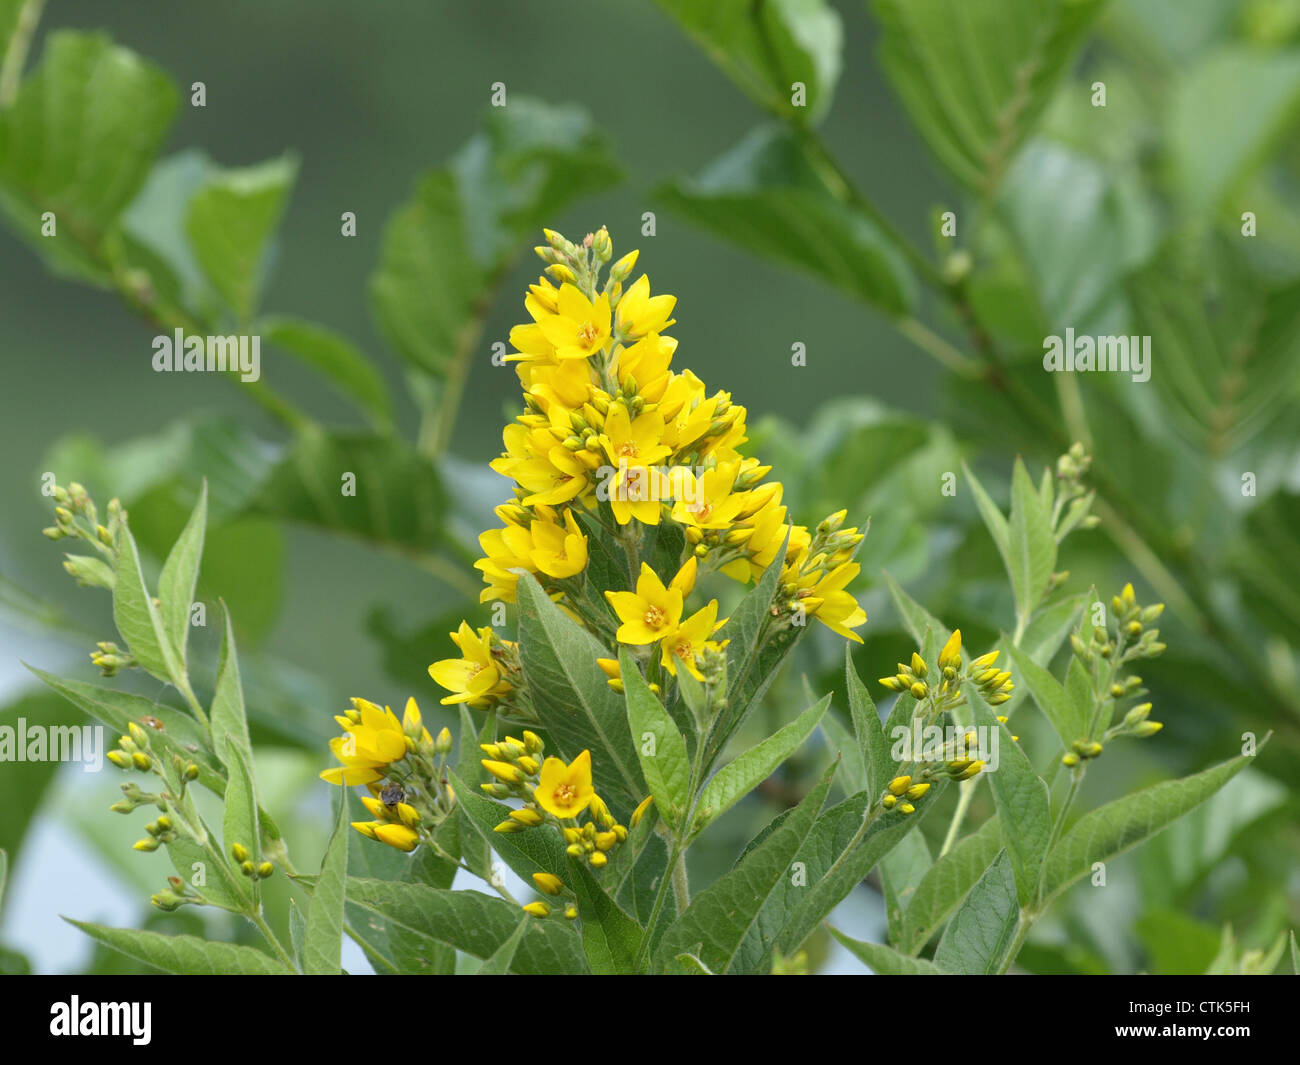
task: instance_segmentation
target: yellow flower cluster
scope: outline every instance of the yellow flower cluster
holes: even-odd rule
[[[452,746],[451,732],[444,727],[435,738],[425,729],[416,700],[409,698],[401,719],[390,709],[360,698],[353,698],[351,709],[335,717],[344,734],[330,741],[330,748],[341,765],[320,772],[322,780],[343,786],[364,784],[370,793],[361,800],[374,819],[369,822],[351,822],[352,827],[365,836],[406,852],[414,850],[422,840],[421,826],[439,824],[451,811],[455,795],[445,780],[445,763]]]
[[[645,274],[626,286],[638,253],[626,254],[601,275],[613,252],[609,235],[603,228],[578,245],[547,229],[548,244],[535,249],[548,266],[524,301],[530,320],[510,333],[525,409],[503,432],[504,451],[491,467],[514,482],[514,499],[495,510],[503,525],[479,536],[484,557],[475,563],[485,582],[480,601],[514,602],[520,573],[532,573],[562,606],[575,609],[588,564],[590,536],[604,534],[612,545],[638,545],[645,529],[666,524],[679,528],[684,545],[678,573],[669,581],[642,562],[635,591],[604,590],[620,622],[619,643],[660,646],[663,666],[674,675],[678,656],[690,667],[718,626],[715,603],[687,616],[682,605],[698,573],[715,569],[744,584],[759,579],[787,543],[776,610],[789,621],[814,618],[853,641],[867,615],[846,588],[861,568],[851,559],[863,535],[855,528],[842,528],[844,512],[833,515],[814,530],[789,522],[781,483],[765,480],[771,468],[739,451],[747,438],[746,411],[725,391],[711,393],[693,372],[671,368],[678,342],[667,334],[677,299],[653,294]],[[464,656],[432,666],[434,679],[454,693],[451,700],[482,707],[500,699],[484,639],[469,652],[464,625],[457,640]]]
[[[590,751],[584,750],[569,764],[554,756],[538,762],[545,744],[535,733],[525,730],[521,739],[507,736],[504,741],[481,745],[488,757],[480,763],[494,779],[480,787],[495,798],[520,798],[525,803],[494,828],[497,833],[514,833],[551,823],[561,830],[571,856],[584,859],[597,870],[607,865],[609,854],[627,839],[628,828],[618,823],[594,788]],[[637,818],[645,811],[639,807]]]

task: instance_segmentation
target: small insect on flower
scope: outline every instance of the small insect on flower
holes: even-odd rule
[[[393,808],[406,801],[406,792],[400,783],[390,781],[383,788],[379,796],[382,803],[389,808]]]

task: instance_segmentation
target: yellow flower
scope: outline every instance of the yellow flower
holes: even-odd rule
[[[590,805],[595,794],[593,786],[590,750],[584,750],[568,766],[560,758],[548,757],[542,765],[538,785],[534,792],[535,800],[548,812],[560,819],[575,818]]]
[[[658,333],[675,323],[669,317],[675,307],[676,297],[671,295],[650,296],[649,278],[644,274],[622,295],[617,307],[617,318],[618,330],[623,337],[636,338],[653,332]]]
[[[389,823],[374,825],[375,838],[388,845],[405,852],[409,852],[415,849],[419,842],[418,832],[403,824]]]
[[[532,548],[528,555],[535,567],[543,573],[556,578],[565,578],[573,576],[585,569],[588,559],[587,537],[583,535],[571,511],[565,510],[563,527],[549,522],[534,521],[531,525]]]
[[[661,641],[662,663],[671,675],[676,676],[678,657],[684,662],[692,675],[698,680],[704,680],[695,663],[696,655],[703,650],[717,627],[718,602],[714,599],[705,607],[680,624],[674,632]]]
[[[740,465],[736,462],[723,464],[696,477],[693,473],[685,470],[685,480],[672,512],[673,519],[680,523],[702,529],[727,529],[731,527],[745,503],[744,494],[731,494]]]
[[[859,643],[863,642],[861,637],[850,630],[865,623],[867,619],[865,612],[852,595],[842,589],[859,573],[861,566],[856,563],[844,563],[822,576],[812,588],[810,596],[802,601],[809,616],[814,617],[838,634]]]
[[[480,628],[477,633],[463,620],[458,631],[450,636],[462,652],[462,658],[441,660],[430,665],[427,670],[434,681],[454,694],[440,700],[443,705],[466,703],[472,706],[482,706],[509,690],[509,685],[503,679],[491,651],[493,637],[491,627]]]
[[[619,642],[631,645],[642,645],[658,642],[671,635],[681,619],[684,595],[675,580],[667,589],[649,564],[643,563],[635,592],[617,591],[606,591],[605,595],[622,623],[615,636]]]
[[[376,704],[354,697],[351,715],[335,717],[345,729],[345,735],[329,741],[331,750],[343,765],[322,771],[319,777],[328,782],[345,786],[370,783],[384,778],[390,764],[404,758],[407,753],[408,731],[389,708],[380,709]],[[407,705],[407,723],[412,734],[418,734],[421,740],[431,742],[427,732],[420,726],[418,708],[412,698]]]
[[[591,302],[575,285],[565,284],[559,289],[556,314],[544,314],[538,321],[541,334],[554,348],[554,357],[558,359],[585,359],[603,349],[610,336],[611,313],[608,296],[603,294]]]

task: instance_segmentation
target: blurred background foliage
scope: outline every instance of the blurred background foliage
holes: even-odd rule
[[[505,485],[486,469],[515,400],[514,372],[491,364],[539,267],[528,252],[543,224],[574,234],[608,224],[618,253],[639,246],[656,290],[678,294],[679,361],[750,408],[754,451],[773,464],[800,521],[841,507],[870,524],[859,589],[871,619],[857,666],[874,678],[913,648],[885,586],[885,572],[977,649],[1015,622],[1000,563],[960,472],[964,460],[1004,503],[1012,458],[1022,454],[1036,474],[1077,438],[1092,450],[1101,529],[1071,538],[1062,559],[1073,593],[1135,583],[1141,602],[1164,600],[1166,655],[1143,672],[1165,730],[1156,741],[1116,749],[1089,774],[1081,808],[1237,753],[1244,732],[1277,734],[1255,768],[1109,873],[1107,891],[1076,886],[1034,933],[1020,965],[1038,972],[1253,970],[1277,965],[1275,945],[1300,914],[1295,786],[1300,775],[1300,418],[1300,0],[764,0],[573,0],[560,16],[538,2],[121,4],[52,0],[29,41],[23,17],[41,4],[0,0],[0,350],[4,363],[0,536],[1,721],[76,721],[74,710],[38,688],[17,661],[91,675],[85,652],[112,633],[108,597],[76,590],[38,530],[49,521],[42,472],[124,500],[138,541],[157,560],[172,543],[206,476],[212,514],[199,597],[229,603],[241,644],[264,801],[310,868],[326,839],[325,740],[347,695],[397,704],[413,693],[436,720],[438,693],[425,671],[460,618],[486,624],[471,559]],[[108,780],[68,767],[6,764],[0,771],[0,846],[10,855],[0,969],[122,971],[121,957],[95,952],[55,915],[194,932],[202,918],[145,912],[165,859],[133,853]],[[255,385],[150,370],[153,335],[189,332],[261,334],[264,377]],[[720,821],[695,876],[715,876],[776,807],[797,799],[831,752],[823,742]],[[1152,379],[1042,372],[1043,336],[1150,334]],[[791,715],[804,689],[842,691],[837,639],[816,636],[773,693],[756,733]],[[874,878],[834,922],[863,938],[882,939],[883,905]],[[1040,765],[1055,747],[1032,710],[1016,723]],[[290,890],[279,878],[266,897],[273,924],[286,925]],[[339,502],[342,470],[358,474],[358,500]],[[58,239],[39,236],[44,210],[58,213]],[[206,632],[195,660],[215,661],[216,632]],[[941,236],[942,211],[956,212],[956,236]],[[341,235],[342,213],[356,213],[356,237]],[[828,945],[813,961],[846,968]],[[488,106],[499,80],[509,106]]]

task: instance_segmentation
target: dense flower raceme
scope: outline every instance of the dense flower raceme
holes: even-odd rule
[[[772,611],[774,626],[790,628],[813,618],[852,641],[867,615],[846,588],[861,568],[851,559],[863,535],[839,511],[812,530],[789,521],[781,483],[767,479],[770,468],[739,450],[746,440],[746,412],[725,391],[710,392],[693,372],[671,368],[678,342],[664,333],[674,322],[675,296],[653,294],[644,274],[628,284],[638,253],[617,260],[600,281],[613,247],[604,229],[577,245],[547,230],[548,245],[536,249],[548,267],[524,300],[530,320],[510,333],[525,409],[503,432],[504,452],[491,466],[514,483],[513,498],[495,509],[502,525],[481,534],[482,602],[513,603],[521,574],[532,574],[558,606],[600,638],[612,654],[596,662],[616,690],[622,689],[617,646],[634,650],[655,690],[684,668],[698,681],[716,681],[724,668],[718,601],[688,606],[698,581],[714,570],[744,585],[757,580],[784,554]],[[497,830],[508,833],[552,822],[572,854],[599,870],[627,834],[594,790],[589,752],[569,763],[542,756],[542,739],[526,729],[521,737],[484,745],[485,792],[524,803]],[[419,840],[419,826],[440,815],[415,802],[385,803],[385,781],[419,779],[411,795],[441,795],[433,743],[409,711],[406,721],[358,699],[333,747],[343,765],[323,775],[338,784],[364,784],[371,789],[377,821],[359,828],[374,838],[407,850]],[[537,723],[514,643],[463,621],[451,638],[460,654],[431,664],[429,674],[448,693],[441,702],[497,711],[503,719],[524,724]],[[623,587],[607,587],[590,571],[595,539],[606,556],[627,560]],[[649,561],[651,543],[679,545],[669,556],[654,554],[658,570]],[[537,885],[545,894],[562,894],[563,885]]]
[[[684,547],[677,571],[660,574],[643,561],[632,590],[601,589],[619,622],[614,640],[628,646],[657,648],[663,669],[675,676],[678,660],[699,679],[698,655],[720,647],[711,637],[721,625],[715,600],[692,612],[685,605],[699,575],[714,569],[744,584],[761,576],[788,538],[778,603],[787,621],[814,618],[844,636],[861,641],[852,630],[866,622],[865,613],[845,587],[860,572],[851,555],[863,536],[854,528],[842,528],[844,512],[829,517],[814,531],[788,521],[781,483],[765,480],[770,468],[737,451],[746,439],[745,410],[722,391],[711,394],[691,371],[670,368],[678,343],[663,332],[674,323],[675,296],[653,294],[644,274],[624,289],[638,256],[636,251],[615,262],[601,286],[601,267],[613,256],[609,236],[603,229],[578,247],[552,231],[538,253],[550,265],[524,301],[532,321],[510,331],[526,409],[504,432],[505,451],[491,466],[515,483],[514,499],[496,509],[503,526],[481,534],[482,601],[514,602],[519,574],[529,572],[578,620],[601,635],[605,623],[579,589],[588,566],[591,535],[635,548],[648,529],[665,524],[680,529]],[[527,719],[527,705],[512,700],[513,646],[483,630],[475,643],[464,624],[454,638],[463,656],[433,664],[433,679],[453,693],[443,703],[499,704]]]

